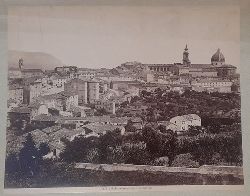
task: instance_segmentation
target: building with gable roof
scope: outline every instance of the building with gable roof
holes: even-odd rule
[[[181,132],[186,131],[192,126],[201,126],[201,119],[198,115],[194,114],[189,114],[187,115],[177,116],[170,119],[170,123],[168,127],[166,128],[174,129],[174,131]]]

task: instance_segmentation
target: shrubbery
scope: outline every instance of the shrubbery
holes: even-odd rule
[[[218,134],[204,133],[192,137],[186,136],[178,138],[178,153],[181,154],[190,153],[194,156],[194,160],[198,161],[200,165],[207,164],[218,164],[218,162],[228,165],[242,165],[242,139],[241,132],[237,131],[233,132],[226,132]],[[219,157],[220,161],[215,161],[216,157]]]
[[[189,153],[185,154],[180,154],[176,156],[172,164],[173,167],[184,167],[193,168],[198,167],[200,166],[198,162],[193,160],[193,158],[191,154]]]

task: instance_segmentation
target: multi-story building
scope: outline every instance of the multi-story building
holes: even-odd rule
[[[64,89],[65,91],[70,92],[74,92],[78,94],[78,101],[79,105],[87,104],[88,102],[88,82],[86,80],[76,79],[72,79],[72,80],[66,83],[65,82]]]
[[[8,98],[9,99],[15,100],[13,101],[18,104],[23,103],[23,87],[19,86],[19,85],[17,86],[13,85],[9,85]]]
[[[100,96],[99,92],[100,90],[99,88],[100,86],[98,81],[92,80],[90,81],[88,81],[88,102],[91,103],[96,102],[94,101],[99,100],[99,94]]]
[[[101,81],[99,84],[99,88],[100,88],[99,92],[102,93],[106,93],[107,92],[109,88],[109,84],[105,81]]]
[[[46,95],[39,97],[38,100],[41,103],[47,105],[48,108],[54,108],[60,111],[67,111],[74,107],[78,106],[78,96],[76,93],[72,92],[69,92],[63,91],[55,94],[47,95]]]
[[[130,80],[112,80],[110,83],[110,88],[116,90],[120,90],[125,91],[127,90],[133,86],[140,86],[142,83],[140,81],[134,80],[128,79]]]
[[[60,88],[64,88],[64,84],[68,81],[68,78],[65,76],[56,75],[52,75],[50,78],[50,82],[51,81],[53,86],[56,87]]]
[[[194,78],[199,77],[217,77],[217,72],[216,68],[211,67],[211,65],[207,64],[191,64],[189,67],[189,69],[188,74],[192,77]],[[180,75],[182,75],[181,73]]]
[[[115,114],[116,110],[115,103],[114,101],[107,101],[97,100],[99,101],[95,101],[94,104],[96,109],[103,109],[107,111],[108,113]]]
[[[36,98],[41,95],[42,91],[42,83],[39,79],[38,81],[37,78],[33,77],[34,78],[30,78],[27,82],[26,80],[25,85],[23,89],[23,101],[25,104],[29,104],[30,103]]]
[[[78,106],[78,95],[75,93],[69,93],[64,91],[59,94],[63,97],[60,99],[65,99],[65,108],[67,112],[71,107],[75,107]],[[63,102],[64,104],[64,101]]]
[[[142,64],[145,66],[151,71],[160,72],[172,72],[173,70],[173,64]]]
[[[87,79],[85,78],[90,79],[91,79],[95,78],[96,72],[93,70],[88,69],[84,68],[79,68],[77,72],[77,77],[81,79]]]
[[[150,71],[145,71],[145,73],[143,75],[142,79],[147,82],[153,82],[155,79],[154,74]]]
[[[31,109],[25,106],[20,106],[22,107],[15,107],[13,108],[8,112],[7,121],[10,127],[19,129],[18,130],[18,131],[22,131],[26,129],[27,125],[30,123],[31,119]]]
[[[54,69],[56,73],[64,73],[77,72],[77,67],[75,66],[64,66],[60,67],[57,67]]]
[[[22,73],[20,69],[18,68],[13,67],[9,67],[8,72],[8,77],[9,79],[13,79],[22,78]]]
[[[100,99],[100,93],[104,93],[106,92],[108,87],[107,86],[105,82],[103,84],[101,81],[93,79],[82,79],[76,78],[64,84],[64,90],[67,92],[73,92],[77,94],[78,96],[79,105],[83,105],[89,103],[93,103],[98,100]]]
[[[202,91],[215,92],[227,93],[231,92],[232,84],[233,83],[229,80],[211,79],[198,79],[191,82],[192,90],[198,91]]]
[[[22,76],[23,78],[36,77],[42,77],[44,76],[44,72],[40,69],[23,69],[21,70]]]

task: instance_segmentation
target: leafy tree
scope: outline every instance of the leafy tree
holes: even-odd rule
[[[48,144],[43,142],[43,144],[42,142],[39,146],[39,152],[41,156],[47,155],[50,151],[50,148]]]
[[[128,101],[125,101],[121,103],[120,106],[122,108],[126,107],[129,103]]]
[[[161,140],[160,136],[153,128],[149,127],[144,127],[142,131],[142,134],[143,140],[146,144],[146,150],[148,150],[152,156],[159,157],[160,155],[160,140]]]
[[[122,143],[122,137],[120,129],[117,129],[113,131],[109,131],[104,135],[103,135],[98,139],[100,140],[98,148],[99,148],[100,152],[100,161],[105,163],[107,161],[108,149],[110,147],[120,146]]]
[[[127,164],[144,165],[150,164],[150,163],[152,159],[152,155],[146,150],[146,146],[145,143],[141,142],[140,143],[136,143],[128,144],[122,146],[122,150],[124,151],[125,157],[125,163]]]
[[[167,156],[169,159],[169,164],[170,166],[176,154],[177,142],[177,135],[171,130],[167,130],[162,126],[160,126],[161,132],[155,130],[151,127],[145,127],[142,131],[142,133],[143,139],[146,144],[146,148],[150,154],[154,157],[156,157]],[[163,132],[165,133],[160,133]]]
[[[220,146],[218,144],[219,151],[223,159],[224,158],[230,165],[234,164],[238,165],[242,165],[242,137],[241,132],[237,131],[239,132],[235,132],[227,136],[226,135],[222,135],[219,139],[223,141]]]
[[[196,136],[202,132],[201,127],[197,126],[193,126],[189,127],[189,128],[187,132],[187,135],[192,136]]]
[[[166,136],[167,137],[164,148],[163,148],[165,152],[163,154],[164,156],[168,156],[169,160],[169,165],[171,166],[175,156],[176,156],[177,152],[177,148],[178,144],[177,139],[177,133],[173,132],[173,131],[169,129],[165,132],[167,133]]]
[[[60,158],[64,161],[69,162],[67,163],[76,162],[83,162],[88,158],[86,158],[87,156],[90,157],[90,149],[94,149],[98,146],[99,142],[99,138],[95,137],[89,137],[85,138],[84,136],[78,136],[80,137],[76,137],[73,141],[69,142],[66,142],[66,144],[65,148],[61,154],[60,153]]]
[[[5,171],[6,173],[12,175],[10,174],[15,174],[15,173],[20,171],[20,167],[19,162],[17,155],[12,153],[13,154],[9,154],[6,158],[5,163]]]
[[[20,150],[19,157],[20,164],[21,170],[25,174],[33,176],[35,174],[39,171],[39,166],[42,160],[41,154],[40,154],[38,149],[36,147],[32,137],[30,133],[29,133],[26,138],[26,140],[23,144],[23,148]]]
[[[136,130],[137,130],[135,126],[133,126],[133,124],[132,120],[129,119],[127,123],[127,125],[125,125],[125,131],[128,132],[136,132]]]

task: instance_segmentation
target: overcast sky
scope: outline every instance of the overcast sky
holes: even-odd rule
[[[8,44],[10,50],[32,51],[49,53],[59,59],[64,63],[70,65],[75,65],[81,67],[91,67],[95,68],[104,67],[111,68],[128,61],[137,61],[145,63],[168,63],[181,62],[183,50],[187,42],[190,54],[190,59],[192,63],[210,63],[211,56],[220,48],[226,59],[226,63],[239,66],[240,52],[240,12],[238,7],[213,6],[207,7],[169,7],[165,6],[161,7],[137,6],[75,6],[55,7],[51,6],[37,7],[19,7],[9,7],[8,18]]]

